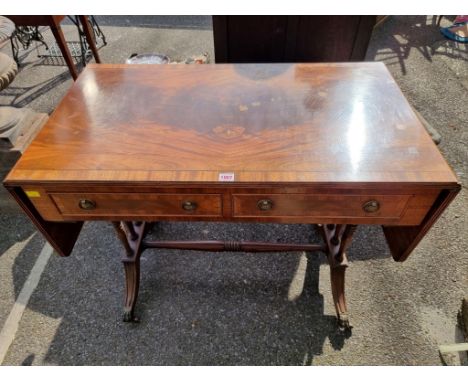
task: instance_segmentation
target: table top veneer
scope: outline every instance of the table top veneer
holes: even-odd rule
[[[203,184],[218,182],[220,173],[234,173],[236,183],[262,184],[267,183],[318,183],[456,184],[456,178],[418,119],[383,63],[300,64],[135,65],[88,65],[66,95],[41,132],[6,179],[11,183],[64,181],[69,182],[149,182]]]

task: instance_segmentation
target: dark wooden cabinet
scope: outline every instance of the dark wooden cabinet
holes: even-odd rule
[[[377,16],[213,16],[213,25],[216,63],[281,62],[332,62],[363,61],[375,21]]]

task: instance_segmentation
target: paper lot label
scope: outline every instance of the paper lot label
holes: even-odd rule
[[[230,182],[234,181],[234,173],[219,173],[219,181],[224,182]]]

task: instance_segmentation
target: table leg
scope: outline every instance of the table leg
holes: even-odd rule
[[[135,257],[123,259],[124,268],[125,270],[126,292],[124,305],[124,309],[123,322],[137,322],[140,320],[134,316],[134,310],[138,296],[140,279],[140,254],[135,254]]]
[[[123,322],[136,322],[140,321],[134,316],[134,310],[138,296],[140,279],[140,257],[143,250],[141,243],[146,231],[146,223],[130,222],[113,222],[114,227],[120,240],[124,246],[126,253],[122,260],[124,265],[126,290],[124,306],[124,311]]]
[[[92,52],[95,59],[96,63],[101,63],[101,62],[95,42],[94,33],[89,23],[88,17],[83,15],[79,16],[78,16],[83,28],[86,38],[88,44]]]
[[[336,225],[330,224],[325,226],[316,225],[322,235],[325,242],[325,247],[319,245],[313,250],[320,250],[326,252],[330,267],[331,277],[331,288],[338,321],[339,327],[349,331],[352,327],[349,322],[345,296],[345,272],[348,265],[347,257],[345,252],[351,243],[352,237],[357,227],[356,225]],[[157,246],[158,242],[153,242],[143,241],[145,235],[149,225],[143,222],[112,222],[119,238],[125,247],[126,255],[122,260],[125,268],[126,290],[124,309],[124,322],[138,322],[134,315],[134,310],[138,296],[140,277],[140,258],[141,254],[145,248],[173,248],[168,244],[174,244],[181,245],[181,242],[159,242],[163,246]],[[192,242],[188,242],[189,246],[184,247],[183,249],[189,249],[195,246]],[[241,250],[241,247],[232,250]]]
[[[56,23],[50,25],[53,34],[61,51],[64,58],[66,62],[70,72],[74,80],[77,80],[78,74],[74,62],[69,50],[65,39],[60,25]]]
[[[332,293],[338,321],[339,326],[344,329],[351,329],[346,303],[345,294],[345,272],[348,265],[346,250],[349,246],[353,235],[357,227],[356,225],[331,225],[321,226],[326,245],[328,249],[327,256],[330,267]]]
[[[345,296],[345,273],[347,266],[330,266],[331,288],[336,312],[339,326],[341,328],[348,329],[352,328],[349,321]]]

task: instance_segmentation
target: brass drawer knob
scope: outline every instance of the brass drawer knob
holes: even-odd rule
[[[363,204],[363,210],[368,213],[372,213],[376,212],[380,209],[380,205],[378,201],[376,200],[370,200]]]
[[[184,201],[182,204],[182,208],[186,211],[195,211],[198,206],[196,202],[190,201]]]
[[[268,199],[263,199],[258,201],[257,206],[260,210],[265,211],[271,210],[273,207],[273,201],[272,201]]]
[[[79,201],[79,207],[84,210],[92,210],[96,208],[96,204],[94,201],[87,199],[83,199]]]

